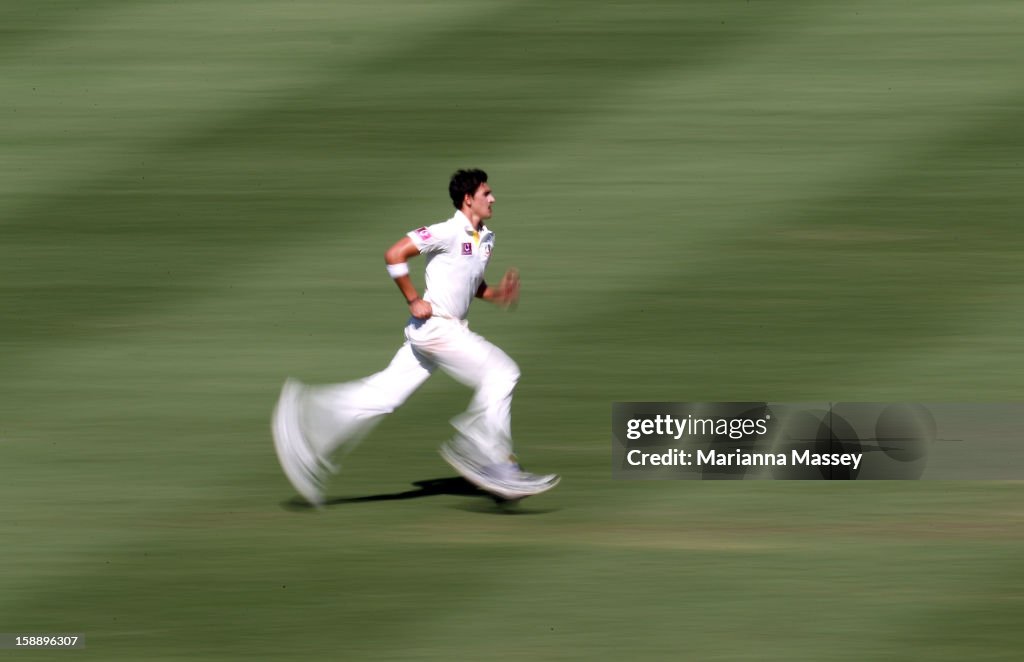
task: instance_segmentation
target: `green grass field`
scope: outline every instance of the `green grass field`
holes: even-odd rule
[[[588,2],[233,0],[0,0],[0,632],[73,632],[87,637],[82,651],[0,651],[0,658],[127,660],[1016,660],[1024,648],[1024,486],[1008,482],[763,482],[613,481],[610,476],[610,404],[615,401],[1020,401],[1024,368],[1024,230],[1021,4],[1010,0],[823,3],[791,0]],[[527,467],[564,475],[559,489],[503,512],[479,496],[416,488],[413,483],[453,476],[436,452],[470,393],[439,374],[349,457],[323,513],[297,507],[273,453],[268,418],[285,376],[318,382],[348,381],[383,368],[401,341],[406,309],[383,268],[383,250],[406,231],[451,215],[445,187],[453,169],[486,168],[497,197],[492,275],[514,264],[523,274],[523,301],[514,314],[476,304],[472,326],[514,356],[524,373],[512,414],[517,447]]]

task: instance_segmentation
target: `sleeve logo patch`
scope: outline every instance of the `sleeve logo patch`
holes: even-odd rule
[[[423,240],[426,241],[432,239],[432,236],[429,230],[425,227],[421,227],[415,230],[416,234]]]
[[[472,255],[472,242],[462,242],[462,255]]]

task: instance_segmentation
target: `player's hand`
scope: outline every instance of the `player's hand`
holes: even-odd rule
[[[498,302],[502,305],[506,307],[514,306],[519,301],[520,282],[519,271],[514,268],[510,268],[505,274],[501,280],[498,288],[499,292]]]
[[[432,307],[430,303],[418,298],[409,304],[410,313],[414,318],[424,320],[429,319],[432,315]]]

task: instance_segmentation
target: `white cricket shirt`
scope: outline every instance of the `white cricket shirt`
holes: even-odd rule
[[[426,260],[425,274],[426,290],[422,298],[431,303],[434,315],[461,320],[465,319],[474,296],[484,278],[484,273],[493,250],[495,234],[481,224],[479,232],[474,231],[472,223],[460,210],[453,217],[445,221],[411,231],[408,235]]]

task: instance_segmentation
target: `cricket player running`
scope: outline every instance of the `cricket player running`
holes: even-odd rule
[[[411,316],[405,330],[406,339],[386,369],[362,380],[341,384],[309,386],[292,379],[286,381],[274,412],[272,428],[277,456],[286,475],[298,493],[313,505],[323,505],[325,477],[340,470],[331,459],[349,453],[382,417],[402,405],[438,367],[476,391],[466,411],[451,421],[457,434],[441,448],[442,457],[466,479],[500,499],[514,500],[548,491],[559,483],[558,475],[535,475],[521,470],[512,452],[510,411],[513,392],[520,374],[517,365],[505,352],[468,328],[467,313],[474,296],[506,307],[518,301],[520,281],[515,269],[508,270],[496,288],[487,284],[483,276],[494,247],[495,235],[484,223],[491,218],[495,198],[483,170],[460,170],[453,175],[448,189],[456,212],[450,219],[409,232],[385,252],[386,267],[407,302]],[[426,255],[426,290],[421,297],[409,276],[407,260],[419,254]]]

